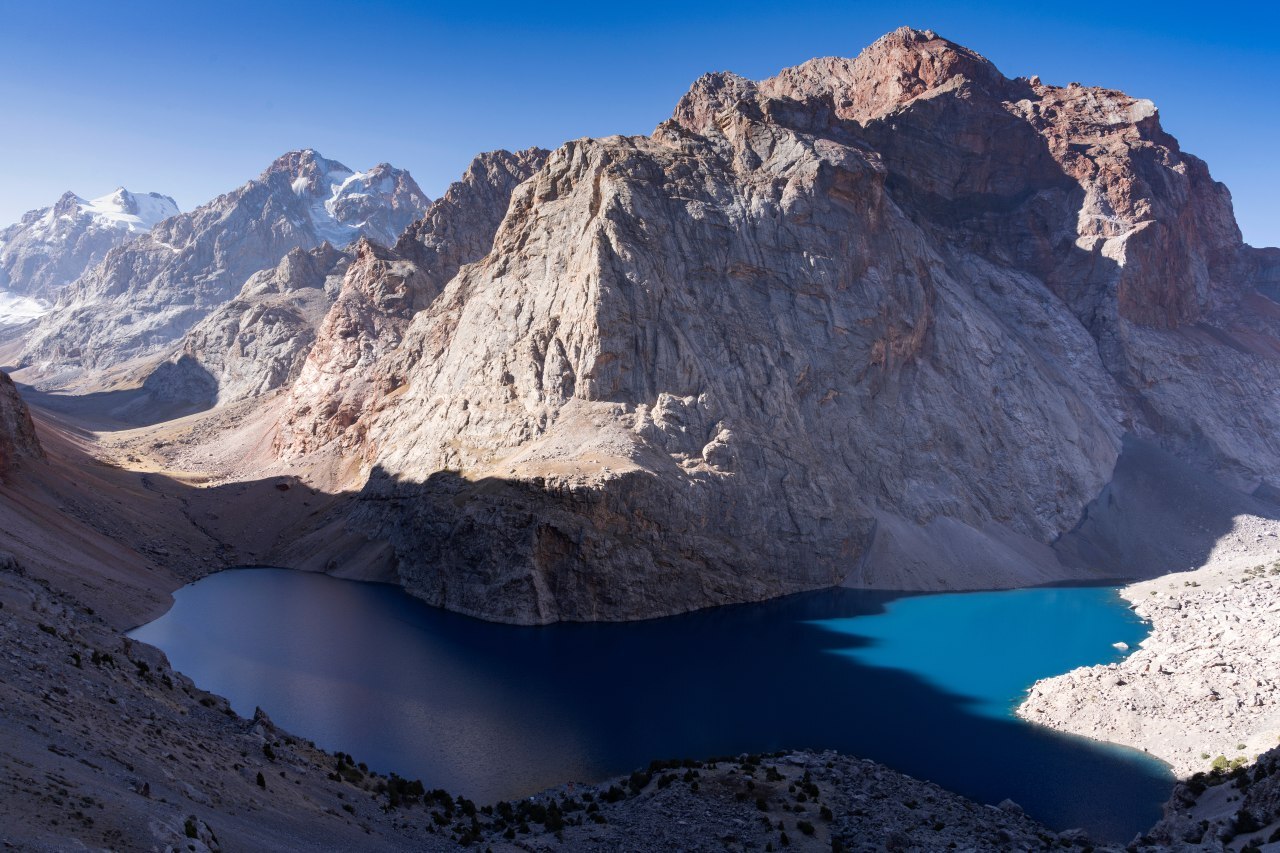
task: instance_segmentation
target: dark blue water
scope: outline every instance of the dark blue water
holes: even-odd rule
[[[219,573],[178,591],[171,612],[131,634],[166,651],[174,666],[205,688],[227,696],[242,715],[260,706],[285,728],[371,765],[484,801],[521,796],[568,780],[595,781],[645,765],[654,758],[696,757],[797,748],[830,748],[876,760],[990,804],[1009,797],[1053,828],[1083,826],[1102,838],[1125,841],[1154,822],[1173,782],[1165,767],[1139,753],[1047,731],[1016,720],[1008,712],[1033,679],[1117,657],[1112,642],[1137,643],[1145,630],[1110,589],[1068,588],[921,596],[836,590],[646,622],[523,628],[485,623],[428,607],[395,588],[284,570],[254,569]]]

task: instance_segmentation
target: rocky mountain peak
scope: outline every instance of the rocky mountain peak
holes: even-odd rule
[[[922,95],[951,86],[969,84],[1002,95],[1008,82],[991,62],[975,52],[930,32],[903,27],[886,34],[853,58],[820,57],[781,71],[775,76],[756,83],[731,72],[709,73],[699,78],[677,105],[672,117],[678,125],[701,135],[713,131],[717,118],[727,107],[760,97],[810,102],[830,99],[839,118],[864,122],[890,113]]]
[[[111,205],[123,212],[130,214],[137,215],[139,211],[138,201],[129,191],[122,187],[118,187],[106,197]]]
[[[832,97],[838,114],[843,118],[864,122],[887,114],[924,94],[952,85],[967,83],[995,91],[1001,90],[1007,81],[991,62],[977,53],[926,30],[922,31],[904,27],[883,36],[852,59],[833,57],[817,58],[785,70],[760,84],[761,91],[770,96],[807,100],[827,96]]]
[[[277,291],[284,292],[323,285],[324,273],[334,267],[345,255],[326,241],[314,249],[306,250],[299,247],[290,250],[274,269],[255,274],[246,285],[245,290],[252,292],[255,283],[259,280],[271,282]]]
[[[530,148],[516,153],[500,150],[483,153],[474,158],[460,180],[452,184],[441,198],[432,204],[423,217],[409,226],[396,244],[397,252],[416,263],[441,289],[462,265],[480,260],[491,249],[495,232],[507,211],[516,186],[533,176],[545,163],[549,152],[539,148]]]
[[[1274,406],[1276,320],[1254,283],[1271,281],[1267,260],[1242,248],[1225,191],[1158,126],[1153,104],[1110,90],[1005,79],[984,57],[926,31],[896,30],[852,59],[817,58],[757,84],[727,72],[702,76],[653,136],[582,139],[565,144],[513,193],[487,246],[467,235],[478,259],[454,267],[457,220],[448,200],[486,190],[483,158],[396,246],[422,270],[456,270],[437,297],[401,328],[403,311],[380,311],[382,264],[356,264],[289,401],[275,447],[286,458],[333,445],[340,459],[361,458],[369,501],[352,521],[363,533],[392,542],[400,580],[430,602],[515,621],[596,618],[603,612],[649,615],[821,585],[1017,584],[1071,574],[1053,550],[1112,478],[1127,435],[1156,436],[1167,451],[1251,489],[1280,479],[1280,454],[1270,440]]]
[[[701,76],[692,85],[689,91],[679,100],[671,118],[681,126],[696,133],[702,133],[714,126],[717,117],[727,108],[755,95],[758,90],[754,82],[732,72],[713,72]]]
[[[104,258],[111,249],[147,233],[158,223],[180,212],[172,198],[155,193],[135,194],[119,186],[111,193],[89,201],[68,190],[52,206],[27,212],[18,223],[0,230],[0,326],[8,319],[29,319],[42,315],[57,292]],[[13,306],[15,297],[29,303],[19,317],[3,305]]]
[[[55,203],[52,208],[53,216],[57,217],[71,215],[78,213],[80,205],[84,203],[83,199],[73,192],[68,189]]]
[[[326,159],[317,151],[308,148],[286,152],[274,160],[260,176],[260,180],[268,180],[274,175],[283,175],[287,178],[297,194],[315,194],[328,189],[321,186],[321,182],[330,178],[343,179],[354,172],[338,161]]]

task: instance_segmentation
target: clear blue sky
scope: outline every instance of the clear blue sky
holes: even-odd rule
[[[305,2],[22,2],[0,1],[0,188],[0,225],[53,200],[67,188],[91,197],[119,186],[170,193],[186,210],[240,184],[289,148],[311,147],[358,170],[384,160],[408,168],[431,197],[437,196],[477,152],[494,148],[553,147],[574,137],[650,132],[697,76],[709,70],[732,70],[755,79],[818,55],[851,55],[900,24],[932,29],[988,56],[1009,76],[1038,74],[1047,82],[1107,85],[1157,102],[1165,127],[1232,189],[1245,238],[1256,245],[1280,245],[1280,67],[1275,15],[1263,3],[1079,2],[778,2],[519,3]]]

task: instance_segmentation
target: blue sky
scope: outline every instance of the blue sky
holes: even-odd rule
[[[853,55],[883,33],[903,24],[934,30],[989,57],[1009,76],[1039,74],[1047,83],[1079,82],[1113,87],[1156,101],[1165,127],[1232,189],[1245,238],[1256,245],[1280,245],[1280,157],[1280,49],[1272,35],[1277,18],[1263,3],[1190,4],[1134,2],[1108,4],[1011,2],[824,3],[739,1],[730,4],[497,2],[485,4],[282,2],[0,2],[0,165],[0,224],[54,200],[66,189],[96,197],[118,186],[166,192],[187,210],[259,173],[275,156],[291,148],[312,147],[357,169],[385,160],[410,169],[429,196],[436,197],[479,150],[555,146],[572,137],[651,132],[697,75],[728,69],[757,79],[817,55]]]

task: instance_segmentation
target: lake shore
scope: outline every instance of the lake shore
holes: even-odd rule
[[[1082,668],[1035,683],[1016,712],[1021,718],[1066,732],[1144,750],[1170,765],[1179,778],[1232,763],[1249,762],[1276,745],[1280,733],[1280,549],[1280,521],[1242,515],[1200,568],[1133,584],[1120,591],[1136,613],[1151,623],[1151,633],[1130,656],[1117,663]]]

